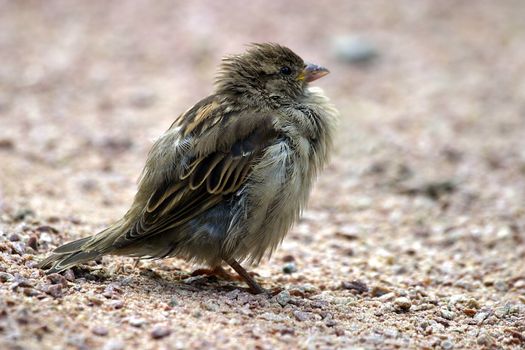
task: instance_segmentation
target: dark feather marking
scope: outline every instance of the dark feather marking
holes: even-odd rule
[[[190,189],[194,190],[202,185],[214,170],[218,164],[222,161],[224,155],[218,154],[214,154],[209,156],[203,161],[199,164],[197,168],[190,177],[189,186],[190,184]]]
[[[122,248],[163,232],[177,228],[223,201],[225,197],[238,190],[243,184],[252,168],[252,163],[259,156],[263,149],[276,140],[277,134],[273,127],[272,117],[268,115],[247,115],[230,113],[225,115],[220,121],[224,125],[219,129],[206,129],[205,125],[214,122],[216,110],[201,117],[196,124],[192,124],[200,112],[205,108],[206,104],[202,101],[188,112],[186,117],[178,122],[183,128],[191,126],[191,134],[201,132],[200,140],[208,140],[208,144],[204,141],[196,145],[195,156],[179,179],[166,180],[151,196],[141,216],[127,233],[116,240],[113,244],[117,249]],[[206,154],[205,150],[210,146],[209,140],[216,140],[215,152]],[[241,118],[252,118],[251,123],[242,122]],[[207,99],[207,103],[213,103],[214,99]]]

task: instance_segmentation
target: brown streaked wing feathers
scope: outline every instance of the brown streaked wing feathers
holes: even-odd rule
[[[167,181],[152,194],[141,216],[124,236],[119,237],[114,243],[118,248],[161,233],[181,225],[221,202],[224,197],[238,190],[246,179],[252,168],[252,163],[277,136],[273,126],[271,115],[252,114],[245,112],[229,113],[226,119],[221,120],[221,113],[214,99],[207,98],[190,110],[177,121],[183,135],[192,134],[195,138],[199,138],[199,143],[195,145],[194,156],[186,171],[177,178]],[[207,123],[216,124],[213,129]],[[214,142],[216,147],[209,147]]]

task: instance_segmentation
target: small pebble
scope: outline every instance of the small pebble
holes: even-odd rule
[[[278,303],[283,307],[287,305],[291,300],[291,297],[289,292],[285,290],[285,291],[280,292],[275,298]]]
[[[450,350],[454,348],[454,343],[452,341],[448,340],[444,340],[441,344],[441,347],[445,350]]]
[[[34,269],[36,269],[37,268],[39,264],[38,261],[32,260],[28,260],[30,261],[26,261],[24,265],[29,268]],[[31,249],[30,247],[29,249]]]
[[[121,293],[122,292],[120,288],[114,284],[109,284],[104,290],[102,294],[105,298],[110,299],[115,298],[117,294]]]
[[[522,305],[514,304],[515,305],[510,305],[509,313],[512,314],[516,314],[525,313],[525,304],[524,306],[522,302]]]
[[[27,242],[27,246],[31,247],[34,251],[37,251],[38,249],[38,240],[36,236],[35,235],[31,235]]]
[[[399,297],[395,299],[394,302],[395,307],[399,310],[405,311],[409,310],[412,304],[410,300],[411,299],[409,299],[405,297]]]
[[[453,312],[449,310],[445,309],[441,309],[440,312],[441,317],[448,320],[453,320],[455,318],[456,314]]]
[[[445,331],[445,327],[443,324],[433,321],[432,320],[430,327],[430,332],[428,333],[435,334],[440,334],[444,332]]]
[[[337,325],[337,322],[335,320],[330,318],[325,321],[325,325],[328,327],[333,327]]]
[[[23,290],[23,294],[30,297],[35,296],[41,294],[38,291],[32,288],[24,288]]]
[[[26,251],[26,247],[24,243],[16,241],[18,242],[12,242],[12,247],[13,253],[15,253],[19,255],[24,255],[25,251]]]
[[[62,285],[60,284],[56,284],[52,285],[46,286],[45,290],[44,290],[46,294],[48,294],[55,298],[61,298],[63,295]]]
[[[285,256],[284,256],[282,260],[284,260],[282,261],[286,263],[289,262],[293,262],[295,261],[295,257],[292,255],[287,255]]]
[[[299,288],[305,292],[308,293],[312,293],[317,291],[317,289],[314,285],[307,283],[301,285],[297,288]]]
[[[316,287],[310,284],[303,284],[305,285],[300,285],[293,287],[289,290],[290,294],[294,296],[298,296],[302,298],[305,298],[308,293],[313,293],[317,291]]]
[[[507,315],[508,315],[510,311],[510,306],[508,305],[507,305],[500,307],[496,308],[494,312],[495,316],[499,318],[503,318]]]
[[[261,313],[260,317],[268,321],[279,322],[283,322],[289,319],[289,318],[284,316],[269,312],[266,312],[262,314]]]
[[[18,234],[14,233],[9,236],[9,241],[13,242],[17,242],[20,241],[20,236]]]
[[[340,227],[339,227],[337,231],[335,232],[335,236],[348,240],[355,240],[359,238],[359,232],[358,228],[354,225],[344,225]]]
[[[102,299],[99,295],[89,294],[87,296],[87,300],[90,301],[88,302],[94,305],[101,305],[104,303],[104,299]]]
[[[73,270],[72,269],[68,269],[64,272],[64,276],[66,280],[71,282],[75,281],[75,275]]]
[[[10,282],[14,280],[15,279],[14,276],[6,272],[0,272],[0,282],[4,283],[6,282]]]
[[[63,287],[67,287],[67,281],[65,277],[57,273],[53,273],[46,276],[46,279],[52,284],[59,284],[63,286]]]
[[[216,303],[212,301],[206,301],[203,306],[208,311],[216,312],[219,311],[219,305]]]
[[[508,291],[508,285],[505,281],[499,280],[494,283],[494,286],[497,291],[504,292]]]
[[[116,339],[109,339],[104,345],[102,349],[103,350],[121,350],[125,349],[125,344],[122,340]]]
[[[109,332],[107,328],[102,326],[96,326],[91,329],[92,333],[99,336],[106,336]]]
[[[392,292],[385,294],[380,296],[378,299],[379,300],[382,302],[386,302],[394,299],[395,298],[395,294]]]
[[[487,346],[487,347],[491,346],[495,344],[495,341],[493,337],[486,333],[486,331],[482,330],[481,330],[476,340],[477,344],[480,345]]]
[[[355,281],[343,281],[340,286],[344,289],[350,290],[356,293],[357,294],[362,294],[368,292],[368,288],[367,284],[363,282],[358,280],[353,280]]]
[[[385,328],[383,331],[384,335],[387,337],[391,338],[395,338],[399,335],[399,331],[397,329],[393,328]]]
[[[468,316],[471,317],[473,317],[477,312],[478,311],[474,309],[470,309],[466,308],[468,309],[463,309],[463,313]]]
[[[13,149],[14,147],[15,146],[13,141],[9,139],[0,139],[0,149],[9,150]]]
[[[128,322],[131,326],[136,327],[138,328],[143,326],[146,322],[144,319],[140,318],[131,317],[128,321]]]
[[[306,321],[310,318],[309,317],[308,313],[302,311],[296,310],[292,312],[294,316],[298,321]]]
[[[57,229],[51,226],[47,225],[43,225],[36,228],[36,231],[40,232],[51,233],[55,233],[55,234],[59,232]]]
[[[465,300],[465,296],[461,294],[455,294],[457,295],[452,295],[449,299],[448,305],[450,309],[451,308],[453,307],[457,304],[464,301]]]
[[[132,277],[121,277],[119,280],[119,284],[122,286],[128,286],[134,283],[134,278]]]
[[[376,286],[378,285],[374,286],[373,286],[371,290],[371,296],[374,297],[380,297],[387,294],[391,292],[391,291],[392,290],[387,287],[381,286]]]
[[[34,283],[25,278],[18,274],[15,274],[14,279],[14,283],[12,287],[14,289],[16,289],[18,287],[33,287],[34,285]]]
[[[14,219],[20,221],[25,219],[30,216],[35,216],[35,212],[32,210],[28,208],[21,208],[16,213],[15,212]]]
[[[471,298],[466,301],[465,306],[468,308],[475,309],[479,309],[481,306],[477,300],[473,298]]]
[[[154,327],[151,332],[151,337],[154,339],[160,339],[170,335],[171,334],[171,330],[168,327],[160,325],[158,325]]]
[[[293,262],[289,262],[284,265],[282,269],[283,273],[287,274],[291,274],[295,272],[297,272],[297,268],[295,263]]]
[[[489,313],[487,312],[478,312],[473,318],[475,322],[479,325],[479,324],[484,323],[482,322],[486,320],[485,319],[489,316]]]
[[[109,306],[114,309],[119,309],[123,308],[124,304],[125,303],[121,300],[114,300],[109,303]]]

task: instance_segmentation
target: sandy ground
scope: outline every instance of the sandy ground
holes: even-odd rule
[[[283,2],[199,1],[186,2],[150,1],[0,1],[0,349],[233,349],[408,349],[525,349],[525,3],[521,1],[382,1]],[[318,83],[342,112],[333,161],[319,179],[308,209],[272,259],[252,269],[265,288],[284,288],[274,297],[247,294],[242,283],[190,274],[196,267],[175,259],[138,263],[126,258],[106,257],[99,263],[50,277],[34,267],[35,261],[63,242],[95,233],[124,213],[134,193],[136,180],[152,140],[166,130],[177,115],[212,90],[214,70],[222,54],[242,51],[245,43],[271,40],[290,46],[307,60],[328,66],[333,73]],[[376,48],[377,57],[365,64],[346,63],[334,54],[334,38],[355,34]]]

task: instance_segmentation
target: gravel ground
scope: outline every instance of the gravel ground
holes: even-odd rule
[[[521,1],[383,1],[282,2],[200,1],[187,2],[149,1],[0,1],[0,349],[210,349],[330,349],[334,348],[367,349],[525,349],[525,3]],[[101,262],[49,277],[34,267],[36,260],[61,243],[95,233],[124,213],[134,193],[136,180],[153,139],[167,129],[176,116],[211,91],[214,71],[222,55],[243,50],[244,43],[270,40],[288,45],[310,61],[328,66],[333,72],[319,83],[342,112],[333,161],[318,181],[307,210],[272,259],[252,269],[265,288],[283,288],[274,297],[250,295],[242,283],[191,274],[197,268],[177,259],[136,262],[129,258],[104,257]]]

